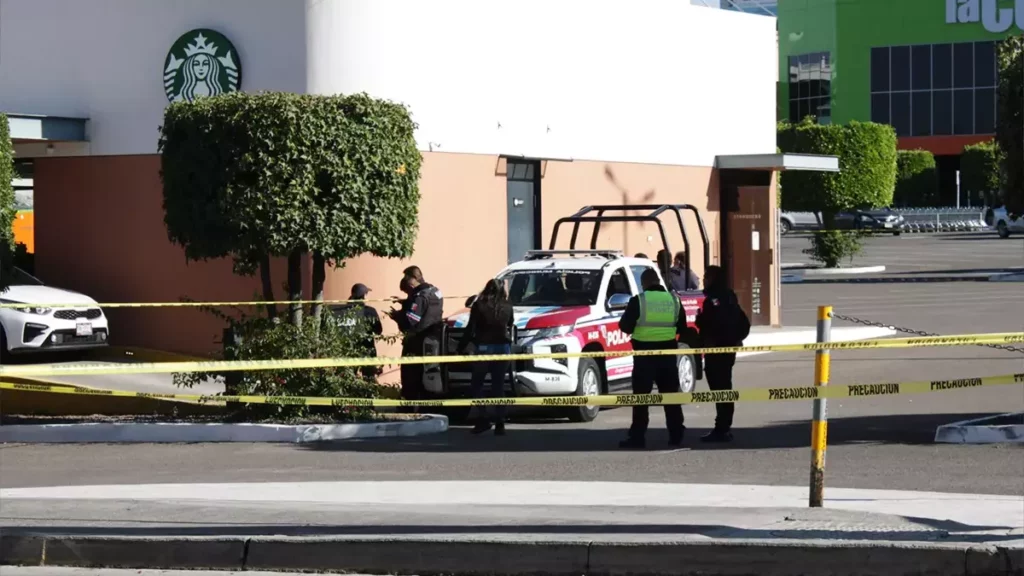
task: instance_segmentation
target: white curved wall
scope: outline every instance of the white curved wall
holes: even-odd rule
[[[418,137],[421,148],[448,151],[710,166],[716,154],[773,152],[775,148],[775,20],[740,13],[703,9],[679,0],[522,0],[512,3],[469,0],[306,0],[308,17],[309,91],[317,93],[365,91],[409,104],[420,127]]]
[[[777,61],[774,20],[735,12],[702,9],[682,0],[521,0],[513,3],[473,0],[0,0],[0,112],[89,117],[90,154],[155,154],[158,129],[166,103],[160,70],[168,49],[180,34],[200,26],[219,30],[231,39],[243,59],[243,89],[325,93],[362,91],[407,103],[420,126],[417,138],[423,150],[710,166],[717,154],[766,153],[775,150],[775,90]]]

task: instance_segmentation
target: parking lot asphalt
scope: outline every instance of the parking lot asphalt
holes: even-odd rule
[[[1007,270],[1024,270],[1024,237],[1014,236],[1007,239],[999,239],[994,232],[983,231],[967,233],[929,233],[903,234],[897,236],[878,234],[863,238],[863,253],[843,265],[862,266],[886,266],[886,274],[912,275],[961,274],[996,272]],[[810,246],[810,234],[796,233],[782,237],[782,263],[811,264],[811,258],[802,251]]]
[[[193,445],[9,445],[0,447],[0,483],[1,487],[174,482],[239,482],[315,480],[581,480],[799,485],[807,483],[811,405],[805,402],[737,405],[734,444],[712,447],[701,445],[696,438],[713,425],[713,405],[686,406],[687,449],[666,450],[661,410],[653,409],[648,452],[621,452],[615,447],[629,425],[630,413],[625,409],[605,411],[590,425],[538,420],[527,415],[510,425],[508,437],[472,436],[463,427],[435,436],[312,445],[223,444]],[[981,415],[1024,410],[1024,389],[1019,385],[899,397],[830,401],[827,485],[839,487],[1024,495],[1024,446],[933,445],[936,426]],[[783,322],[788,325],[813,325],[818,304],[831,304],[837,313],[940,334],[1024,331],[1024,290],[1019,284],[969,283],[783,285]],[[1024,371],[1024,355],[979,347],[833,352],[832,382],[837,384],[929,380],[1005,374]],[[1024,245],[997,240],[945,240],[937,238],[874,238],[871,249],[908,267],[939,266],[952,269],[1017,266],[1024,257],[1013,252]],[[734,379],[738,388],[811,384],[813,376],[812,355],[776,353],[739,360]],[[792,261],[794,242],[788,239],[783,244],[783,262]],[[970,260],[967,247],[978,247],[980,262]],[[946,251],[953,255],[948,262],[940,259]],[[988,251],[1000,250],[996,259]]]

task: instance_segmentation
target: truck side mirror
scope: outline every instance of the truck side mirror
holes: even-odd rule
[[[606,305],[608,309],[612,311],[625,310],[631,298],[629,294],[616,293],[609,297]]]

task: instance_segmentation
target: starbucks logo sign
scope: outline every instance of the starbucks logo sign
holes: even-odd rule
[[[197,29],[180,36],[172,46],[166,58],[164,70],[164,88],[169,102],[193,101],[197,98],[205,96],[213,96],[238,90],[241,84],[242,67],[236,49],[226,37],[215,31],[207,29]]]

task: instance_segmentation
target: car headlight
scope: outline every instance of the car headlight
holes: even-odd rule
[[[52,308],[38,307],[20,307],[14,309],[20,312],[29,314],[42,315],[49,314],[52,310]]]
[[[536,332],[535,339],[548,339],[564,335],[568,333],[572,330],[572,326],[561,326],[557,327],[540,329]]]

